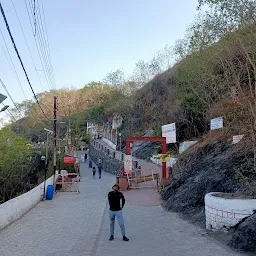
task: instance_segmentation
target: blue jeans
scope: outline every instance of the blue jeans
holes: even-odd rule
[[[115,217],[116,217],[121,230],[122,235],[125,236],[125,229],[123,217],[121,209],[120,211],[111,211],[110,209],[109,213],[110,227],[110,235],[114,235],[114,229],[115,221]]]

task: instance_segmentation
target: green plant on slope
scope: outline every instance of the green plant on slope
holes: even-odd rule
[[[11,131],[10,127],[6,127],[0,130],[0,201],[5,201],[12,198],[16,194],[17,190],[24,188],[24,180],[26,180],[30,170],[32,151],[31,147],[28,145],[30,142],[23,138],[17,135]]]

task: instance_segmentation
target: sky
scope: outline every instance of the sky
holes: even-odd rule
[[[47,83],[45,76],[50,68],[42,66],[33,33],[36,33],[36,38],[40,36],[40,17],[37,9],[43,2],[46,23],[49,46],[50,57],[55,80],[56,88],[71,87],[80,88],[92,81],[102,81],[106,74],[117,69],[122,69],[125,74],[131,74],[136,62],[142,60],[149,61],[157,51],[163,49],[166,44],[173,45],[176,40],[184,36],[186,29],[193,20],[196,14],[197,0],[131,0],[127,1],[115,0],[36,0],[36,19],[31,15],[34,9],[33,0],[0,0],[2,4],[11,31],[22,60],[35,93],[39,93],[53,87],[54,83]],[[2,16],[0,13],[0,77],[15,102],[20,102],[32,98],[32,93],[11,42]],[[6,43],[8,49],[20,82],[16,78],[5,44]],[[12,102],[9,97],[3,103],[13,106]],[[0,93],[7,94],[0,84]],[[26,3],[31,17],[32,27],[29,18]],[[15,8],[20,19],[21,27],[16,15]],[[23,30],[28,44],[29,50],[23,35]],[[43,23],[43,14],[41,8],[41,18]],[[0,113],[0,119],[5,114]],[[45,52],[38,51],[42,54]]]

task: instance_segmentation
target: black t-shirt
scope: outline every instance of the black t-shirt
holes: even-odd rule
[[[108,198],[111,212],[112,211],[120,211],[121,209],[121,199],[122,201],[122,208],[124,207],[125,203],[125,199],[122,193],[118,191],[114,192],[115,191],[112,191],[108,193]]]

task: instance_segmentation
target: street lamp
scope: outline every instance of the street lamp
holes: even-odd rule
[[[9,105],[5,105],[0,111],[1,112],[3,112],[9,108]]]

